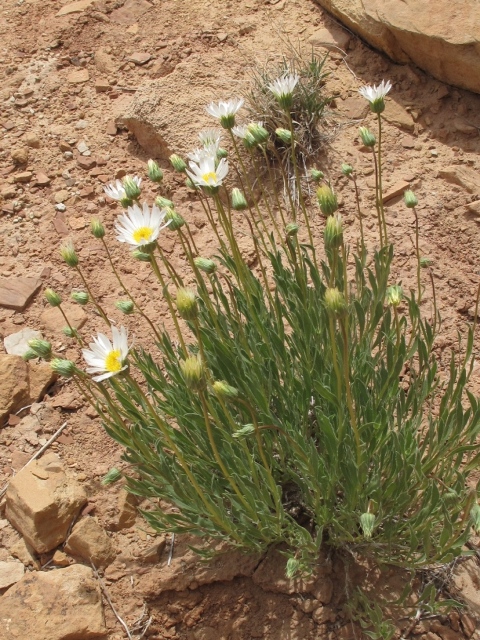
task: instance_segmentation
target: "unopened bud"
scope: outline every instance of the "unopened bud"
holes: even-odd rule
[[[403,291],[401,285],[393,285],[388,287],[386,293],[386,299],[388,304],[394,307],[399,306],[402,301],[403,295]]]
[[[78,337],[78,333],[76,329],[75,329],[71,327],[67,326],[63,328],[62,331],[65,336],[70,338],[74,338]]]
[[[322,171],[315,169],[311,169],[310,174],[312,181],[318,184],[320,181],[324,179],[324,174]]]
[[[185,225],[185,219],[172,208],[168,207],[165,210],[165,221],[170,221],[170,224],[168,225],[168,229],[174,231],[178,230]]]
[[[115,467],[112,467],[102,479],[101,484],[105,486],[112,484],[118,481],[122,476],[123,475],[121,471]]]
[[[87,304],[89,301],[89,295],[87,292],[81,291],[77,291],[79,292],[72,292],[71,295],[71,299],[75,302],[83,306]]]
[[[376,139],[373,133],[370,132],[368,128],[364,127],[360,127],[359,130],[360,135],[362,142],[363,143],[365,147],[374,147],[376,143]]]
[[[28,350],[24,352],[22,356],[22,359],[27,362],[28,361],[38,358],[37,354],[31,349],[26,349]]]
[[[98,239],[102,239],[105,235],[105,229],[103,225],[99,219],[94,217],[91,221],[90,226],[91,231],[93,236]]]
[[[127,197],[124,197],[119,200],[120,205],[125,209],[133,205],[133,200]]]
[[[194,263],[199,270],[204,272],[210,275],[216,271],[217,267],[216,263],[214,261],[207,258],[199,257],[194,258]]]
[[[336,288],[327,288],[325,294],[325,305],[328,312],[333,314],[337,316],[343,316],[346,314],[347,308],[346,302],[343,294]]]
[[[199,390],[203,389],[205,385],[205,368],[200,356],[192,356],[181,362],[180,367],[186,384],[190,389]]]
[[[157,196],[155,199],[155,203],[160,209],[169,208],[174,208],[174,203],[170,200],[169,199],[162,196]]]
[[[348,177],[353,173],[353,167],[350,165],[346,163],[343,163],[341,166],[341,170],[343,174],[344,175]]]
[[[197,190],[197,187],[192,180],[188,177],[187,177],[185,181],[185,185],[188,186],[186,187],[192,190]]]
[[[409,208],[413,208],[417,206],[418,204],[418,200],[413,191],[409,190],[408,190],[404,192],[404,199],[405,205]]]
[[[255,433],[255,426],[252,424],[246,424],[244,425],[238,429],[232,434],[234,438],[240,439],[251,435]]]
[[[187,320],[193,320],[197,316],[198,310],[196,295],[193,290],[181,287],[177,290],[176,299],[176,303],[178,311],[181,317]]]
[[[134,305],[132,301],[130,300],[120,300],[115,302],[115,307],[119,310],[126,315],[131,315],[134,311]]]
[[[326,250],[330,250],[340,248],[343,243],[343,229],[341,216],[338,213],[332,216],[328,216],[324,232],[324,242]]]
[[[216,153],[216,156],[218,160],[229,157],[228,156],[228,151],[225,149],[221,147],[219,147]]]
[[[126,197],[131,200],[137,200],[141,194],[141,190],[139,184],[130,176],[126,176],[122,182],[123,188],[125,192]]]
[[[56,307],[60,305],[62,303],[62,299],[61,296],[52,289],[51,288],[47,288],[44,293],[45,297],[47,301],[52,307]]]
[[[431,258],[427,257],[421,257],[420,260],[420,266],[423,268],[428,268],[433,262],[433,260]]]
[[[299,229],[299,225],[296,223],[288,223],[285,228],[287,236],[291,238],[297,236]]]
[[[28,341],[29,349],[33,352],[39,357],[47,360],[51,358],[52,352],[52,347],[51,343],[45,340],[41,339],[32,339]]]
[[[73,376],[76,370],[76,366],[72,361],[58,358],[53,358],[50,363],[51,368],[55,373],[64,377],[69,378]]]
[[[180,156],[176,154],[172,154],[169,158],[170,162],[172,166],[176,171],[180,173],[184,173],[187,167],[186,163],[185,162]]]
[[[147,262],[151,262],[151,255],[148,253],[144,251],[137,249],[132,252],[132,257],[140,261]]]
[[[256,147],[258,143],[252,133],[247,129],[244,134],[242,138],[243,143],[246,149],[252,149]]]
[[[78,256],[75,251],[74,245],[71,241],[67,241],[60,249],[60,254],[61,256],[68,266],[72,267],[76,267],[79,262]]]
[[[370,539],[372,536],[376,521],[376,517],[373,513],[365,512],[360,517],[360,523],[363,535],[365,539]]]
[[[215,381],[212,386],[215,393],[218,397],[226,399],[232,399],[238,397],[238,390],[224,381]]]
[[[147,168],[148,176],[153,182],[158,183],[162,182],[163,177],[163,173],[156,162],[150,158],[147,163]]]
[[[268,140],[269,136],[268,131],[259,123],[250,123],[247,127],[248,130],[254,138],[257,144],[263,144]]]
[[[286,144],[290,144],[292,140],[292,136],[291,131],[283,128],[278,128],[274,131],[279,139]]]
[[[296,577],[300,570],[300,564],[299,560],[293,557],[289,557],[287,561],[286,566],[286,575],[287,579],[292,579]]]
[[[338,208],[338,203],[337,198],[331,188],[327,185],[323,185],[318,188],[316,193],[317,197],[318,203],[322,212],[325,216],[329,216],[333,215]]]
[[[245,196],[241,190],[237,188],[233,188],[231,195],[231,203],[232,209],[239,211],[245,210],[248,206],[247,200],[246,200]]]

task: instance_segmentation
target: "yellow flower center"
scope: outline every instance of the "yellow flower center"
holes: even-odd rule
[[[122,368],[121,353],[119,349],[109,351],[105,359],[105,368],[107,372],[115,373],[121,370]]]
[[[215,172],[209,172],[202,175],[202,179],[208,184],[215,183],[217,182],[217,176]]]
[[[141,241],[149,242],[153,233],[153,228],[144,226],[137,229],[133,232],[133,238],[137,244],[143,242]]]

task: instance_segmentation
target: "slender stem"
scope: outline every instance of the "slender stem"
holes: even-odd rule
[[[384,244],[383,238],[382,223],[382,219],[380,205],[381,193],[379,187],[379,171],[378,166],[377,157],[374,150],[372,149],[373,158],[374,162],[375,178],[375,191],[376,195],[375,197],[375,201],[379,231],[380,247],[383,248]]]
[[[415,218],[415,242],[417,262],[417,277],[418,299],[418,303],[420,306],[422,298],[421,277],[421,260],[419,244],[419,224],[418,215],[415,207],[413,207],[413,211]]]
[[[350,376],[349,353],[347,319],[345,318],[340,321],[343,339],[343,363],[345,386],[348,411],[349,411],[351,425],[354,435],[356,445],[357,457],[357,462],[358,468],[360,468],[362,457],[360,437],[357,422],[352,395],[351,390]]]
[[[357,181],[355,176],[352,176],[352,180],[354,185],[355,191],[355,197],[356,201],[357,209],[360,225],[361,240],[362,252],[362,262],[364,257],[365,247],[364,235],[363,222],[363,215],[361,211],[359,193]]]
[[[283,213],[283,208],[281,204],[279,199],[273,174],[271,168],[267,153],[266,154],[266,149],[263,144],[261,147],[267,168],[268,173],[271,186],[274,196],[282,221],[283,226],[286,227],[286,220]]]
[[[81,346],[85,345],[83,340],[76,329],[72,326],[67,316],[63,310],[61,304],[58,307],[71,332],[73,337],[75,337]]]
[[[332,358],[336,379],[336,390],[339,412],[341,421],[338,432],[339,436],[339,443],[341,442],[343,435],[343,415],[342,386],[342,379],[339,366],[336,339],[334,319],[332,314],[329,314],[329,327],[330,339],[332,350]]]
[[[278,241],[282,241],[282,235],[279,229],[274,215],[272,211],[270,206],[269,199],[266,194],[262,181],[260,180],[259,182],[263,200],[267,209],[270,218],[277,234]],[[250,150],[250,154],[252,159],[253,166],[256,174],[258,177],[260,174],[260,170],[257,162],[255,157],[254,150]]]
[[[75,268],[81,279],[94,305],[103,319],[109,327],[111,327],[111,323],[102,308],[98,303],[91,290],[80,268],[77,265]]]
[[[388,238],[385,214],[383,200],[382,173],[382,134],[381,117],[381,113],[377,114],[378,124],[378,194],[383,227],[384,234],[385,246],[388,246]]]
[[[156,247],[161,259],[174,283],[178,286],[183,286],[183,280],[177,272],[173,266],[170,261],[166,256],[161,246],[157,242]]]

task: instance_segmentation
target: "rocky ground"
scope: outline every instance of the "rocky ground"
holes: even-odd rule
[[[103,185],[128,173],[144,175],[146,159],[156,157],[165,171],[164,195],[171,196],[192,227],[200,252],[213,253],[214,246],[197,203],[165,160],[172,151],[183,153],[196,145],[196,131],[210,122],[203,105],[244,92],[256,64],[277,60],[293,45],[309,52],[312,45],[320,56],[329,49],[327,91],[334,97],[324,125],[325,141],[314,160],[342,196],[342,212],[351,241],[357,233],[352,196],[339,169],[342,161],[357,167],[365,209],[372,209],[366,193],[373,183],[371,161],[358,142],[358,125],[372,123],[366,104],[356,91],[361,85],[389,78],[394,85],[385,115],[385,175],[390,236],[400,257],[397,275],[407,288],[415,279],[413,219],[400,200],[405,187],[413,188],[419,198],[422,254],[430,256],[443,323],[436,350],[447,365],[458,332],[472,316],[480,272],[478,267],[480,204],[479,158],[480,96],[435,81],[415,67],[394,64],[337,25],[311,0],[180,1],[148,0],[3,0],[0,10],[0,132],[0,330],[5,352],[0,354],[0,490],[4,489],[0,504],[0,638],[42,640],[142,637],[185,640],[310,639],[348,640],[360,636],[359,624],[351,624],[344,604],[358,583],[391,595],[397,593],[403,575],[350,564],[333,557],[321,558],[316,576],[306,585],[286,582],[278,557],[250,558],[226,554],[207,567],[189,552],[187,541],[156,536],[137,513],[137,503],[118,485],[104,487],[100,480],[112,466],[122,467],[120,448],[106,436],[94,412],[69,385],[54,381],[47,366],[20,360],[27,338],[41,334],[68,358],[79,359],[78,349],[62,334],[63,318],[43,300],[42,289],[50,285],[67,299],[73,287],[83,288],[80,280],[59,260],[58,247],[65,238],[72,238],[95,291],[115,321],[126,320],[112,306],[121,292],[109,269],[102,247],[89,235],[90,216],[99,215],[111,231],[118,209],[103,193]],[[421,640],[450,640],[477,635],[479,568],[474,558],[455,567],[455,583],[469,607],[459,613],[414,619],[415,612],[396,614],[398,629]],[[166,315],[159,289],[146,265],[134,262],[113,239],[110,245],[121,274],[149,312],[163,321]],[[88,337],[102,327],[100,318],[72,303],[65,304],[69,318]],[[180,249],[168,234],[161,244],[179,270],[185,269]],[[61,432],[38,460],[22,467],[63,427]],[[141,342],[145,331],[134,318],[129,328]],[[375,213],[366,219],[370,244],[374,241]],[[473,391],[479,393],[480,377],[475,368]],[[315,236],[320,243],[322,230],[319,217]],[[424,298],[426,310],[431,303],[431,293]]]

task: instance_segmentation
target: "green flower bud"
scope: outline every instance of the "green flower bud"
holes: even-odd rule
[[[343,163],[341,166],[341,170],[343,174],[344,175],[348,177],[353,173],[353,167],[350,165],[346,163]]]
[[[73,243],[71,241],[67,241],[60,249],[60,254],[61,256],[68,266],[72,267],[76,267],[79,262],[78,256],[75,251]]]
[[[420,266],[423,268],[428,268],[433,262],[433,260],[431,258],[427,257],[421,257],[420,260]]]
[[[197,257],[194,259],[194,263],[199,270],[206,273],[210,275],[216,271],[217,267],[216,263],[209,259],[201,257]]]
[[[258,143],[257,142],[255,138],[251,132],[247,130],[244,135],[242,139],[244,146],[248,149],[252,149],[256,147]]]
[[[325,294],[325,305],[328,312],[335,315],[340,317],[345,315],[347,311],[347,307],[345,299],[343,294],[336,288],[327,288]]]
[[[275,132],[277,136],[280,140],[286,144],[290,144],[292,140],[292,136],[291,131],[283,128],[277,128]]]
[[[140,261],[147,262],[151,262],[151,255],[148,253],[144,251],[137,249],[132,252],[132,257]]]
[[[148,176],[152,181],[156,183],[160,183],[163,179],[163,173],[156,162],[150,158],[147,163],[147,168]]]
[[[217,159],[220,160],[228,157],[228,152],[226,149],[219,147],[216,154]]]
[[[27,349],[27,351],[22,355],[22,359],[25,361],[29,361],[38,358],[37,354],[31,349]]]
[[[472,522],[472,527],[477,535],[478,534],[480,533],[480,506],[476,503],[475,503],[472,508],[470,512],[470,518]]]
[[[238,397],[238,390],[224,381],[215,381],[212,386],[213,390],[218,397],[225,399],[232,399]]]
[[[161,209],[168,208],[174,208],[174,203],[170,200],[169,199],[162,196],[157,196],[155,200],[155,204]]]
[[[287,561],[286,566],[286,575],[287,579],[293,579],[297,575],[301,568],[301,566],[299,560],[293,557],[289,557]]]
[[[242,427],[238,429],[232,434],[234,438],[238,438],[238,439],[246,437],[255,433],[255,428],[253,424],[247,424],[242,426]]]
[[[119,310],[126,315],[131,315],[134,311],[134,305],[132,301],[130,300],[120,300],[115,302],[115,307]]]
[[[170,162],[172,166],[176,171],[180,173],[184,173],[187,167],[187,165],[183,159],[178,155],[176,154],[172,154],[169,158]]]
[[[287,236],[291,238],[297,236],[299,229],[299,225],[296,223],[290,223],[286,225],[286,232]]]
[[[228,130],[232,129],[235,125],[235,114],[233,113],[229,113],[225,115],[221,115],[219,119],[220,123],[220,124],[224,129]]]
[[[311,169],[310,174],[312,181],[318,184],[320,181],[324,179],[324,174],[322,171],[315,169]]]
[[[72,300],[79,304],[83,306],[87,304],[89,301],[89,295],[88,293],[83,291],[78,291],[80,292],[72,292],[71,295]]]
[[[403,291],[401,285],[393,285],[388,287],[386,293],[386,299],[388,304],[394,307],[399,306],[402,301],[403,295]]]
[[[114,483],[121,479],[122,475],[123,475],[122,472],[115,467],[112,467],[102,479],[101,482],[102,485],[106,486]]]
[[[68,326],[67,326],[63,328],[62,331],[66,337],[73,338],[74,338],[78,337],[78,333],[77,330]]]
[[[365,539],[370,539],[372,536],[376,521],[376,517],[374,514],[366,512],[360,516],[360,523],[363,535]]]
[[[254,138],[257,144],[263,144],[268,140],[269,136],[268,131],[259,123],[250,123],[247,127],[248,131]]]
[[[51,358],[52,352],[52,347],[51,343],[45,340],[41,339],[32,339],[28,341],[29,349],[39,357],[47,360]]]
[[[181,362],[180,367],[187,387],[194,390],[200,390],[204,388],[205,384],[205,370],[203,362],[199,356],[192,356]]]
[[[53,371],[57,374],[67,378],[71,378],[74,374],[76,370],[76,366],[72,361],[58,358],[51,359],[50,365]]]
[[[127,175],[123,180],[122,183],[127,199],[134,200],[138,199],[141,194],[141,190],[140,187],[135,180],[131,177]]]
[[[185,221],[181,215],[179,214],[172,208],[167,207],[165,210],[166,211],[165,220],[166,221],[170,220],[170,224],[168,225],[168,229],[174,231],[178,230],[185,225]]]
[[[413,191],[409,190],[408,190],[404,192],[404,199],[405,205],[409,208],[413,208],[417,206],[418,204],[418,200]]]
[[[317,197],[318,203],[322,212],[326,216],[333,215],[338,208],[338,203],[337,198],[331,188],[327,185],[323,185],[318,188],[316,193]]]
[[[233,210],[240,211],[244,210],[248,208],[248,204],[246,199],[242,191],[237,188],[233,188],[231,194],[231,205]]]
[[[93,218],[91,219],[90,228],[93,236],[98,239],[102,239],[105,235],[105,229],[103,225],[99,219],[97,218]]]
[[[324,239],[325,249],[328,250],[336,249],[341,247],[343,243],[343,229],[341,215],[336,214],[327,218],[324,234]]]
[[[368,128],[364,127],[360,127],[359,130],[360,135],[362,142],[365,147],[374,147],[376,143],[376,139],[373,133],[370,132]]]
[[[49,288],[47,288],[44,293],[45,297],[47,301],[52,307],[56,307],[60,305],[62,303],[62,299],[60,295],[56,293],[53,289]]]
[[[119,200],[120,205],[125,209],[133,205],[133,200],[129,199],[131,198],[124,197]]]
[[[197,316],[198,310],[196,295],[193,290],[182,287],[177,290],[176,301],[177,308],[180,316],[186,320],[193,320]]]
[[[185,181],[185,185],[188,186],[186,187],[192,190],[197,190],[197,187],[189,177],[187,177]]]

